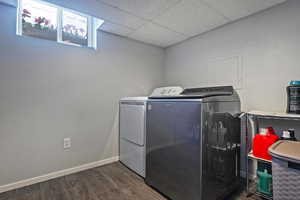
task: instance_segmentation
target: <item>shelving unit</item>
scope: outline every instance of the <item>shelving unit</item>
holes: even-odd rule
[[[273,198],[272,196],[261,193],[256,190],[256,188],[252,188],[253,192],[252,193],[249,185],[249,177],[247,177],[247,191],[248,195],[246,196],[251,196],[253,194],[257,196],[262,197],[269,200],[272,200]],[[260,158],[257,157],[253,155],[252,151],[248,153],[247,159],[247,163],[249,162],[249,160],[257,161],[269,164],[271,165],[272,163],[272,161]],[[247,164],[247,171],[249,165]],[[256,186],[256,181],[255,184]]]
[[[249,163],[255,162],[259,162],[268,164],[272,165],[272,161],[267,160],[255,157],[252,152],[252,140],[255,134],[258,133],[260,127],[259,124],[260,120],[266,119],[277,120],[300,121],[300,115],[283,113],[273,112],[256,111],[253,111],[246,113],[247,117],[247,124],[246,147],[246,151],[244,155],[246,156],[246,170],[247,192],[248,196],[254,195],[265,198],[266,199],[272,200],[273,198],[272,196],[266,195],[258,192],[255,185],[255,187],[250,187],[250,179],[253,179],[253,177],[250,177],[249,166],[250,168]],[[251,171],[252,169],[254,174],[256,172],[255,168],[251,168]],[[255,178],[254,177],[254,183],[257,183]],[[250,167],[255,166],[254,164]]]
[[[251,111],[246,114],[251,115],[258,117],[258,118],[271,119],[278,119],[295,120],[300,120],[300,115],[294,114],[283,113],[277,112],[273,112],[257,111]]]

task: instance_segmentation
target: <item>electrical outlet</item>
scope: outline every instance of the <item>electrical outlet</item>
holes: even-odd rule
[[[63,145],[64,149],[68,149],[71,148],[71,138],[64,138],[63,143]]]

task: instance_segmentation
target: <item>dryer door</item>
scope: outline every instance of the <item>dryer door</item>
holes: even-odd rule
[[[145,142],[144,130],[145,128],[145,102],[121,102],[120,105],[120,136],[121,138],[141,146],[143,146]]]

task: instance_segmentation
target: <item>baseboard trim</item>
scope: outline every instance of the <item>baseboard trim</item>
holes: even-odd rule
[[[50,180],[56,178],[68,175],[93,168],[98,167],[115,162],[119,160],[119,156],[115,156],[117,157],[113,157],[106,159],[98,161],[85,164],[71,168],[62,170],[55,172],[32,178],[23,180],[13,183],[1,186],[0,187],[0,193],[1,193],[16,189],[31,185],[42,182]]]

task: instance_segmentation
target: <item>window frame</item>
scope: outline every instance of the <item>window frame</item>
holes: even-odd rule
[[[57,41],[55,42],[62,44],[86,48],[90,48],[97,49],[97,30],[104,22],[104,20],[99,19],[83,13],[67,8],[60,6],[41,0],[32,0],[32,1],[56,8],[57,10]],[[62,36],[63,32],[63,11],[67,11],[87,18],[87,32],[88,42],[87,46],[84,46],[79,44],[66,42],[64,41]],[[22,14],[23,10],[23,0],[18,0],[17,19],[17,35],[22,36],[29,37],[31,36],[24,35],[23,32]],[[98,26],[96,28],[96,25],[95,20],[99,20]],[[35,38],[37,37],[32,37]]]

